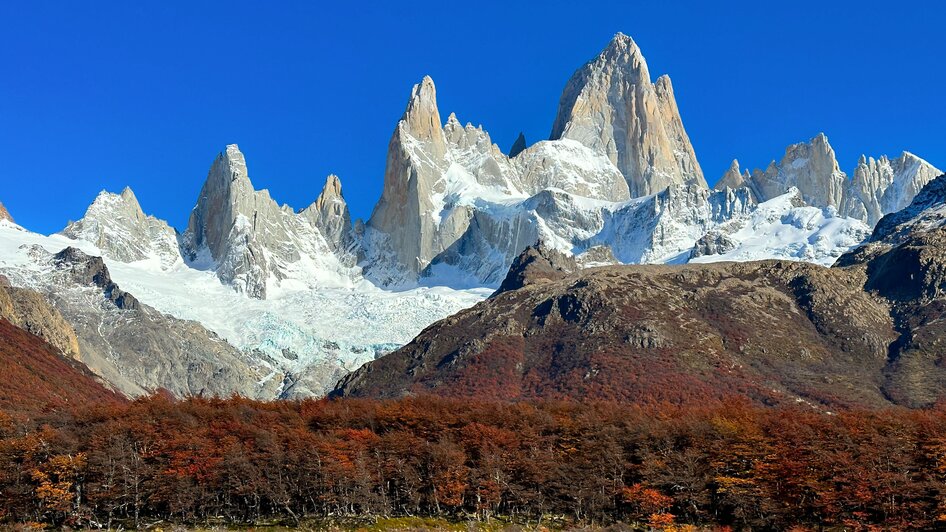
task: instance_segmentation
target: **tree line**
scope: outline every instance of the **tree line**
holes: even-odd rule
[[[550,516],[581,524],[635,523],[641,526],[670,529],[686,524],[781,530],[796,527],[834,526],[855,529],[934,529],[946,526],[946,409],[825,412],[808,407],[762,408],[735,401],[707,407],[635,406],[611,403],[469,401],[426,397],[379,401],[357,399],[261,402],[239,398],[175,400],[156,395],[130,402],[57,409],[36,414],[0,413],[0,522],[92,527],[136,526],[157,520],[198,524],[212,519],[244,524],[277,519],[289,525],[327,516],[428,516],[452,519],[541,519]]]

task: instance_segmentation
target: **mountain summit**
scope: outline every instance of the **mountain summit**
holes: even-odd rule
[[[671,185],[694,184],[706,188],[705,179],[680,117],[669,76],[663,76],[653,83],[645,60],[637,44],[628,36],[618,33],[598,56],[576,71],[564,89],[550,138],[575,140],[607,156],[625,176],[632,198],[659,192]]]

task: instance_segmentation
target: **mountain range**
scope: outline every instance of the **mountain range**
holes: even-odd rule
[[[460,394],[471,356],[493,366],[497,356],[518,353],[522,364],[494,366],[499,380],[525,396],[553,388],[562,394],[591,393],[576,372],[605,372],[616,363],[612,353],[601,361],[575,343],[566,348],[587,357],[548,383],[536,366],[550,363],[531,354],[557,347],[537,341],[492,347],[486,339],[460,346],[478,322],[523,338],[547,338],[549,327],[573,342],[589,342],[580,330],[608,313],[629,317],[608,327],[631,327],[618,335],[627,344],[677,353],[660,361],[688,383],[706,383],[689,371],[724,379],[713,384],[749,387],[758,400],[924,404],[928,397],[905,394],[896,383],[915,377],[923,363],[880,352],[904,330],[904,317],[861,285],[886,282],[872,276],[886,256],[907,244],[890,242],[891,217],[919,210],[918,194],[942,172],[915,155],[862,157],[850,177],[842,171],[825,134],[791,146],[764,170],[742,171],[737,161],[710,189],[685,130],[669,76],[653,80],[640,49],[630,37],[620,34],[567,81],[549,139],[529,145],[522,136],[505,154],[482,127],[464,124],[452,113],[442,121],[434,81],[427,76],[414,86],[389,142],[381,196],[368,220],[352,220],[338,176],[329,175],[317,200],[302,210],[279,204],[252,183],[245,156],[234,143],[215,156],[184,232],[143,212],[133,191],[99,193],[84,215],[55,235],[38,235],[18,226],[0,204],[0,271],[15,286],[41,293],[73,330],[76,341],[61,346],[116,389],[133,396],[164,389],[176,396],[238,394],[260,398],[321,396],[363,363],[382,358],[345,380],[337,393],[394,395],[417,386],[434,388],[450,382]],[[508,290],[429,329],[431,324],[482,301],[517,274],[509,265],[536,262],[520,255],[537,241],[543,243],[532,259],[555,256],[558,264],[543,270],[578,272],[542,287]],[[816,373],[846,390],[852,374],[831,376],[838,356],[871,361],[860,376],[872,383],[871,391],[829,393],[809,377]],[[785,336],[777,349],[748,328],[761,320],[775,321],[784,311],[804,334]],[[733,308],[725,320],[677,313],[688,299],[677,292],[702,286],[726,286],[700,294],[697,309]],[[819,330],[817,305],[835,300],[849,302],[850,317]],[[768,263],[624,269],[623,264],[680,264],[764,260]],[[802,373],[777,382],[788,352],[804,358]],[[697,344],[718,337],[714,361],[697,360]],[[869,248],[894,247],[854,261],[850,252],[869,238]],[[446,355],[437,365],[461,368],[451,373],[430,373],[429,357]],[[856,329],[873,331],[853,341],[839,336]],[[743,345],[727,344],[729,332],[744,334]],[[754,303],[743,308],[731,302],[736,295]],[[634,312],[664,316],[640,322]],[[495,310],[505,300],[515,300],[514,309]],[[446,336],[428,342],[432,330]],[[847,267],[825,269],[840,259]]]

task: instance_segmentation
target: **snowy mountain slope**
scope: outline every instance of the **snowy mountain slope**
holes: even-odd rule
[[[822,209],[805,205],[798,190],[792,189],[787,193],[762,203],[750,212],[727,220],[710,229],[694,246],[688,258],[688,262],[701,263],[728,261],[748,261],[773,258],[810,262],[830,266],[840,256],[863,242],[870,234],[870,227],[859,220],[840,217],[832,207]]]
[[[196,321],[239,350],[253,369],[244,371],[248,375],[256,374],[256,390],[234,388],[230,391],[261,397],[321,395],[343,375],[361,364],[405,343],[429,324],[477,302],[489,295],[490,289],[456,290],[444,287],[428,287],[398,292],[382,290],[363,280],[344,286],[311,288],[300,284],[284,283],[264,300],[253,299],[222,283],[214,271],[195,269],[180,261],[170,267],[154,256],[142,261],[123,262],[106,257],[105,262],[113,279],[141,302],[175,318]],[[54,276],[48,264],[50,255],[72,245],[90,255],[99,255],[102,251],[87,241],[70,239],[62,235],[42,236],[25,230],[8,222],[0,222],[0,271],[15,284],[74,299],[80,308],[79,298],[84,297],[92,309],[89,288],[73,286]],[[107,335],[125,326],[116,319],[103,321]],[[133,392],[142,387],[125,386]]]
[[[180,320],[162,313],[139,301],[114,282],[107,267],[101,259],[90,255],[99,251],[88,242],[68,240],[60,235],[46,237],[32,233],[12,224],[0,221],[0,271],[13,285],[32,289],[42,294],[63,316],[75,331],[78,342],[78,359],[126,395],[135,396],[162,389],[180,397],[203,394],[227,396],[235,393],[250,397],[269,398],[277,392],[279,383],[260,382],[273,371],[267,362],[235,349],[216,335],[194,322]],[[161,263],[155,259],[154,270],[163,272]],[[84,248],[68,247],[75,243]]]

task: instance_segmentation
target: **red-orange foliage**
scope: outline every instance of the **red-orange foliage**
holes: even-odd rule
[[[271,516],[292,521],[306,515],[448,515],[465,513],[539,516],[552,513],[600,522],[632,521],[657,528],[680,527],[679,523],[775,529],[827,526],[854,528],[931,529],[946,524],[946,410],[852,411],[831,415],[808,409],[767,409],[726,402],[702,408],[644,408],[613,403],[487,402],[422,397],[392,401],[347,400],[261,403],[238,398],[174,401],[158,395],[124,404],[113,403],[45,414],[28,421],[0,415],[0,519],[9,522],[41,521],[58,525],[137,524],[141,518],[190,521],[218,515],[240,523]]]

